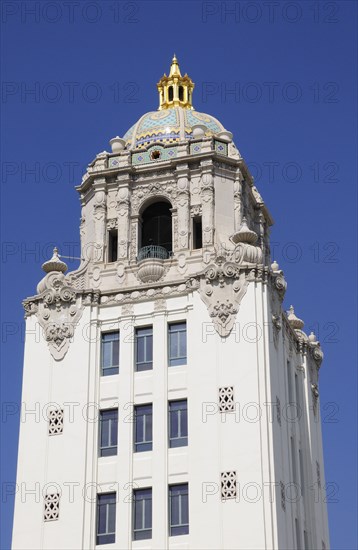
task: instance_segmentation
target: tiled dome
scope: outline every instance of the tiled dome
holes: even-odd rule
[[[145,147],[154,142],[172,143],[191,138],[192,136],[192,126],[200,124],[206,127],[205,134],[209,136],[225,130],[222,124],[212,116],[186,108],[178,107],[173,107],[164,110],[149,112],[145,114],[128,130],[124,136],[127,148],[138,148]]]

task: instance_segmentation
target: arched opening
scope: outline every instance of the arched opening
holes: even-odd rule
[[[163,259],[167,258],[172,251],[172,225],[171,206],[169,202],[161,201],[150,205],[142,212],[141,237],[141,249],[139,252],[139,258],[152,257],[159,257]]]
[[[170,102],[173,101],[173,88],[171,85],[168,90],[168,99]]]
[[[182,101],[184,100],[184,90],[183,86],[179,86],[179,100]]]

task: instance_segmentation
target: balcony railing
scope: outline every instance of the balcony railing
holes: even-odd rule
[[[143,260],[152,258],[153,259],[159,259],[163,260],[168,259],[170,254],[169,253],[167,249],[161,246],[157,245],[151,245],[143,247],[139,250],[139,252],[137,258],[138,262]]]

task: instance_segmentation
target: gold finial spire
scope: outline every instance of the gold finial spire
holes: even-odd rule
[[[181,77],[181,74],[177,58],[176,57],[175,52],[174,54],[170,69],[169,77],[173,77],[176,76]]]
[[[174,55],[171,64],[169,76],[164,75],[157,84],[159,95],[159,110],[166,109],[173,107],[179,106],[184,108],[193,109],[192,102],[192,93],[194,88],[194,84],[188,75],[186,74],[182,78],[178,61],[175,54]]]

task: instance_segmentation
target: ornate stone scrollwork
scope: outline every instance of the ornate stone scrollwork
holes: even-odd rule
[[[318,384],[314,383],[311,383],[311,389],[312,393],[313,405],[314,412],[316,415],[318,402],[319,397],[319,393]]]
[[[69,348],[70,339],[74,336],[74,332],[76,325],[82,314],[83,308],[80,295],[77,298],[77,291],[66,284],[65,276],[61,273],[49,273],[42,282],[47,288],[37,298],[37,308],[36,315],[43,330],[43,335],[49,346],[50,353],[56,361],[63,359]]]
[[[117,229],[118,225],[118,222],[117,218],[114,218],[107,220],[107,229],[110,230]]]
[[[315,362],[318,369],[320,367],[323,360],[324,355],[319,342],[310,342],[310,343],[309,347],[311,356]]]
[[[234,325],[236,317],[242,298],[246,292],[249,281],[247,276],[245,270],[240,270],[239,266],[231,262],[225,260],[223,256],[216,257],[216,262],[208,266],[203,273],[195,277],[191,277],[186,284],[192,289],[198,289],[202,300],[206,304],[209,314],[213,321],[215,329],[221,337],[225,337],[229,335]]]
[[[39,294],[35,297],[24,301],[24,307],[27,316],[35,313],[42,328],[44,337],[48,344],[50,352],[55,360],[61,360],[65,355],[69,346],[70,340],[73,336],[76,325],[82,314],[83,308],[81,296],[81,291],[78,291],[68,283],[64,274],[67,269],[66,264],[60,260],[56,247],[53,256],[49,261],[44,263],[42,267],[47,274],[40,282],[37,288]]]
[[[282,324],[281,317],[279,314],[272,314],[272,318],[273,336],[274,344],[277,349],[277,345],[278,347],[279,334],[282,328]]]
[[[279,269],[279,265],[275,260],[271,265],[272,272],[271,272],[273,284],[274,287],[277,291],[279,297],[282,303],[286,291],[287,289],[287,283],[284,277],[283,271]]]
[[[202,216],[202,206],[200,205],[192,205],[190,209],[190,215],[191,217]]]

